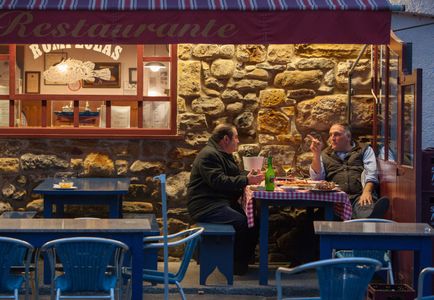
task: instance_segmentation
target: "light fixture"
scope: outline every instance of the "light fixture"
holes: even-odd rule
[[[163,63],[159,62],[149,62],[144,65],[144,68],[150,69],[151,72],[157,72],[161,70],[162,69],[166,68],[166,67]],[[156,46],[154,43],[153,48],[153,52],[155,58],[156,55]]]
[[[159,62],[149,62],[144,65],[144,67],[150,69],[151,72],[156,72],[160,71],[160,70],[165,68],[165,65],[163,63]]]

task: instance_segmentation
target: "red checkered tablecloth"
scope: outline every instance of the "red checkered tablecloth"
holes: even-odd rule
[[[306,200],[319,201],[334,202],[334,213],[343,220],[347,220],[351,219],[352,213],[352,207],[347,194],[344,192],[314,192],[303,190],[284,191],[278,188],[274,192],[266,191],[253,191],[249,185],[245,188],[242,201],[242,205],[247,216],[248,222],[248,227],[250,228],[254,226],[254,207],[253,198],[261,199],[282,200],[290,201],[293,200]]]

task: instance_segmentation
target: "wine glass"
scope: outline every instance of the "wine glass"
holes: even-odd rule
[[[293,167],[291,163],[289,162],[284,162],[282,166],[282,170],[283,169],[285,173],[285,177],[288,177],[288,172],[291,175],[293,171]]]

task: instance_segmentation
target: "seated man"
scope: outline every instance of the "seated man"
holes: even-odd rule
[[[215,128],[207,144],[200,152],[194,161],[188,186],[188,210],[191,217],[197,222],[204,222],[222,224],[229,224],[233,225],[236,232],[235,238],[234,261],[234,274],[238,275],[242,275],[247,272],[249,259],[253,256],[257,240],[257,229],[253,228],[248,228],[247,222],[247,218],[241,206],[238,202],[243,193],[243,189],[249,184],[259,184],[264,178],[263,173],[254,174],[251,172],[246,175],[241,175],[239,168],[231,154],[236,151],[239,143],[237,130],[234,126],[227,124],[221,124]]]
[[[349,125],[345,124],[333,124],[329,131],[329,141],[330,145],[321,152],[322,144],[319,140],[309,135],[312,141],[310,148],[313,154],[313,158],[310,170],[310,175],[313,180],[323,180],[332,181],[339,185],[340,189],[347,193],[352,204],[354,219],[361,218],[382,218],[387,210],[389,205],[389,200],[385,197],[378,199],[374,189],[378,184],[376,158],[373,149],[368,145],[359,144],[351,140],[351,133]],[[363,176],[365,182],[361,182]]]

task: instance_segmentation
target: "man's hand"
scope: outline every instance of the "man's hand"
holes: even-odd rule
[[[248,184],[251,185],[257,185],[261,183],[264,179],[264,174],[260,171],[262,170],[251,170],[248,174],[247,176],[248,180]]]
[[[322,142],[311,135],[308,134],[307,136],[311,141],[310,149],[314,155],[316,155],[320,156],[322,148]]]
[[[366,182],[366,183],[361,196],[360,197],[358,202],[360,206],[364,206],[372,204],[373,203],[372,194],[373,190],[374,192],[375,185],[371,182]]]
[[[373,203],[372,196],[371,192],[366,190],[364,190],[358,201],[360,206],[365,206],[369,205]]]
[[[308,134],[307,137],[308,138],[311,140],[310,150],[312,151],[313,155],[311,166],[314,172],[318,174],[320,173],[321,169],[321,163],[320,159],[322,147],[322,142],[314,137]]]

